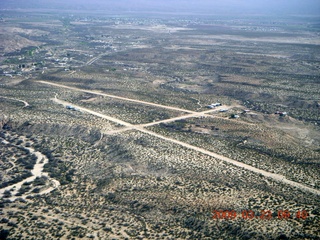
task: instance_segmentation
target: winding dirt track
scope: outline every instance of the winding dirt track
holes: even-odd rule
[[[167,137],[145,129],[144,127],[153,125],[158,124],[161,122],[172,120],[172,119],[162,120],[164,121],[154,122],[149,124],[135,125],[130,124],[116,118],[111,117],[91,110],[86,108],[81,107],[55,98],[54,101],[65,106],[70,105],[82,111],[117,123],[126,126],[126,128],[114,131],[113,133],[117,133],[128,130],[133,129],[150,135],[161,139],[167,141],[171,142],[192,150],[196,151],[223,161],[227,162],[236,166],[264,176],[273,180],[290,185],[304,191],[310,192],[317,195],[320,195],[320,191],[316,189],[311,188],[300,183],[289,180],[285,178],[285,176],[268,172],[264,170],[259,169],[243,163],[224,156],[186,143]],[[208,110],[204,112],[194,112],[188,116],[200,116],[210,111],[215,111],[213,110]],[[173,119],[180,119],[178,117]]]
[[[32,176],[29,177],[24,179],[19,182],[0,189],[0,198],[2,198],[6,190],[7,191],[11,191],[11,195],[13,195],[9,198],[9,200],[14,201],[18,198],[26,199],[27,196],[40,195],[41,195],[49,193],[60,186],[60,182],[57,180],[49,177],[48,173],[44,172],[43,173],[44,167],[44,165],[48,162],[48,158],[40,152],[34,150],[33,148],[29,147],[22,147],[27,150],[32,154],[36,154],[37,160],[32,170],[31,171]],[[16,195],[24,183],[29,182],[33,182],[37,177],[41,177],[42,176],[46,176],[53,185],[53,186],[50,187],[38,193],[32,194],[24,194],[21,196],[16,196]],[[11,144],[2,138],[0,138],[4,144]]]
[[[16,101],[22,102],[24,104],[24,108],[25,107],[29,106],[29,103],[25,101],[20,99],[12,98],[8,97],[0,96],[0,98],[3,98]]]

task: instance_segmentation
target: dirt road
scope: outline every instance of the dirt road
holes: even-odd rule
[[[36,81],[40,83],[41,83],[58,87],[72,90],[77,91],[99,95],[108,97],[116,99],[128,101],[151,106],[163,108],[171,110],[189,113],[195,113],[194,111],[183,109],[176,107],[168,106],[154,103],[138,100],[122,97],[117,96],[103,93],[96,91],[86,90],[68,86],[60,84],[53,83],[45,81]]]
[[[91,59],[86,63],[86,65],[90,65],[100,58],[102,55],[98,55],[98,56]]]
[[[268,172],[264,170],[259,169],[243,163],[229,158],[219,154],[212,152],[206,150],[186,143],[173,139],[163,136],[151,131],[141,128],[137,128],[137,130],[161,139],[177,144],[189,149],[194,150],[213,157],[220,160],[230,163],[238,167],[240,167],[255,173],[260,174],[268,178],[270,178],[276,181],[284,183],[295,187],[305,191],[311,192],[315,194],[320,195],[320,191],[316,189],[311,188],[302,184],[286,179],[285,176]]]
[[[0,96],[0,98],[3,98],[16,101],[22,102],[24,105],[24,107],[28,107],[29,105],[29,103],[25,101],[20,99],[12,98],[8,97]]]
[[[176,121],[190,118],[199,117],[217,117],[212,115],[206,115],[209,113],[217,112],[221,109],[227,109],[227,110],[235,106],[220,106],[222,107],[217,107],[214,109],[207,110],[202,112],[193,112],[193,113],[180,116],[174,118],[166,119],[158,121],[145,124],[140,125],[138,126],[147,127],[160,124],[163,123],[167,123]]]
[[[271,173],[264,170],[259,169],[243,163],[224,156],[186,143],[164,136],[158,134],[154,132],[144,129],[145,126],[150,126],[153,124],[159,124],[155,122],[148,124],[138,125],[134,125],[125,122],[116,118],[111,117],[91,110],[86,108],[81,107],[55,98],[54,101],[65,106],[70,105],[83,111],[94,115],[117,123],[126,126],[126,128],[114,131],[114,133],[119,133],[119,132],[131,129],[137,130],[139,131],[172,143],[177,144],[184,147],[204,154],[226,162],[255,173],[260,174],[266,177],[274,180],[278,182],[284,183],[295,187],[305,191],[320,195],[320,191],[316,189],[311,188],[300,183],[292,181],[287,179],[282,175]],[[197,113],[189,114],[189,116],[196,116],[207,113],[215,110],[206,110],[208,111]],[[172,119],[166,119],[168,120],[158,121],[161,122],[172,120]],[[173,119],[180,119],[178,117]]]
[[[53,101],[59,104],[61,104],[66,107],[67,106],[72,106],[79,110],[83,112],[87,112],[88,113],[108,120],[125,126],[133,126],[132,124],[128,123],[116,118],[114,118],[110,116],[105,115],[91,110],[90,109],[75,105],[71,103],[61,100],[60,100],[55,97],[54,99],[53,97]]]
[[[147,127],[160,124],[162,123],[166,123],[173,122],[179,120],[196,117],[204,116],[211,117],[216,117],[212,115],[206,115],[209,113],[216,112],[223,108],[224,109],[229,109],[233,107],[234,106],[223,106],[201,112],[193,112],[193,113],[180,116],[174,118],[166,119],[149,123],[145,124],[135,125],[128,123],[116,118],[99,113],[91,110],[87,108],[82,107],[69,102],[64,101],[57,98],[57,94],[56,94],[53,100],[53,101],[66,107],[67,106],[72,106],[79,110],[83,112],[86,112],[91,114],[108,120],[122,125],[127,127],[121,129],[108,131],[109,132],[102,132],[105,134],[110,134],[108,135],[119,133],[130,130],[135,129],[138,127]]]

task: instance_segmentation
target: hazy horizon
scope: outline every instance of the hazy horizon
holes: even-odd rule
[[[263,0],[221,0],[215,1],[203,0],[199,1],[193,0],[164,0],[160,2],[155,0],[124,0],[112,1],[94,0],[90,1],[86,0],[51,0],[53,1],[37,0],[24,1],[20,0],[3,0],[0,4],[0,9],[35,9],[39,8],[50,9],[73,10],[99,10],[115,12],[115,11],[124,12],[132,11],[135,12],[149,12],[147,11],[158,12],[195,13],[220,14],[271,14],[294,15],[320,15],[320,1],[316,0],[271,0],[267,1]]]

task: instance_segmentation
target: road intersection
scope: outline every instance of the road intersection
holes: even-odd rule
[[[56,95],[53,101],[57,103],[65,106],[70,105],[82,111],[108,120],[124,126],[124,128],[103,133],[106,134],[118,134],[130,130],[136,130],[155,137],[187,148],[215,158],[247,170],[255,173],[260,174],[275,181],[295,187],[301,190],[315,194],[320,196],[320,191],[316,189],[312,188],[300,183],[287,179],[282,175],[269,172],[249,165],[232,159],[196,146],[191,145],[187,143],[179,141],[175,139],[167,137],[146,129],[145,127],[161,124],[159,123],[166,123],[188,118],[205,116],[203,117],[217,117],[209,114],[219,110],[222,108],[220,107],[200,112],[196,112],[175,107],[152,103],[143,101],[110,95],[95,91],[81,89],[60,84],[53,83],[44,81],[38,81],[38,82],[62,88],[105,96],[118,99],[125,100],[137,103],[159,107],[167,109],[179,111],[185,113],[190,113],[178,117],[162,120],[145,124],[134,125],[113,117],[94,111],[90,109],[75,105],[75,104],[58,99]],[[235,106],[223,106],[224,109],[229,109]]]

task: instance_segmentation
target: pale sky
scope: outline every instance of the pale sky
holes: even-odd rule
[[[235,13],[250,14],[289,14],[320,15],[320,0],[0,0],[0,8],[47,8],[70,9],[93,9],[119,11],[152,11],[187,12],[191,12],[195,13],[199,12],[203,12],[215,14]]]

